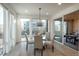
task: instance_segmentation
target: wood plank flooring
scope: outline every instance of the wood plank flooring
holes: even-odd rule
[[[26,43],[24,42],[20,42],[22,43],[18,43],[14,48],[15,49],[10,50],[12,51],[5,55],[8,56],[34,56],[34,48],[33,44],[29,44],[29,47],[27,51],[26,48]],[[43,55],[46,56],[61,56],[65,54],[63,54],[59,51],[56,49],[55,48],[53,53],[51,49],[47,49],[45,50]],[[40,56],[40,52],[38,51],[36,55],[39,56]]]
[[[43,54],[43,56],[78,56],[79,55],[79,51],[76,51],[64,45],[60,44],[56,42],[54,42],[54,47],[55,45],[54,51],[53,53],[51,49],[46,49]],[[29,47],[27,51],[26,48],[26,42],[20,42],[22,43],[18,43],[8,54],[5,55],[8,56],[34,56],[34,45],[33,44],[29,44]],[[36,55],[39,56],[40,56],[40,52],[37,52]]]

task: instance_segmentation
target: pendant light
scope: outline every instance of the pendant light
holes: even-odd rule
[[[42,26],[41,15],[41,8],[39,8],[39,19],[37,23],[37,26],[40,27]]]

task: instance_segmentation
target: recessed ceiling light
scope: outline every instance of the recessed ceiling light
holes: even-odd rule
[[[58,3],[58,5],[61,5],[63,3]]]
[[[25,13],[28,13],[28,10],[25,10]]]
[[[16,20],[12,21],[15,23],[16,23]]]
[[[48,12],[46,12],[46,15],[48,15]]]

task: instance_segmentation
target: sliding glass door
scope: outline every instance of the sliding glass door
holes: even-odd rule
[[[66,23],[63,19],[62,21],[62,18],[58,18],[60,19],[55,19],[54,22],[54,30],[55,36],[55,40],[61,43],[64,43],[65,39],[64,40],[64,35],[68,34],[67,33],[67,21]]]
[[[3,13],[4,25],[4,40],[3,41],[4,47],[3,51],[4,49],[4,53],[6,53],[10,52],[13,47],[15,46],[16,40],[16,30],[15,32],[16,28],[16,24],[15,26],[16,23],[14,15],[8,11],[8,10],[4,8],[3,10],[4,12]]]
[[[1,5],[0,6],[0,55],[4,55],[4,54],[9,52],[15,45],[16,41],[16,21],[14,15],[9,11]]]
[[[55,40],[59,42],[62,42],[62,19],[60,19],[62,18],[58,19],[54,21],[54,25],[55,29],[54,28],[55,36]]]
[[[3,13],[3,9],[1,5],[0,6],[0,55],[3,55],[3,46],[4,48],[3,39],[4,39],[3,37],[4,33],[3,35],[4,26]]]
[[[12,15],[12,34],[11,32],[12,38],[12,46],[14,47],[16,43],[16,17],[15,19],[14,15]]]
[[[26,32],[28,37],[30,34],[30,19],[22,18],[20,19],[21,23],[21,41],[26,41],[25,34]]]

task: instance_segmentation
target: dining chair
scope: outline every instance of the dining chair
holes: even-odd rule
[[[40,50],[39,51],[41,52],[41,56],[43,56],[43,52],[44,48],[43,44],[42,37],[41,35],[37,35],[35,36],[34,37],[34,55],[36,55],[36,51]]]
[[[27,33],[25,33],[26,43],[26,51],[28,48],[28,40]]]
[[[52,53],[54,50],[54,40],[53,42],[54,38],[53,36],[53,39],[50,39],[50,33],[48,32],[46,32],[46,40],[43,44],[45,48],[48,48],[52,49]]]
[[[27,33],[25,33],[26,41],[26,50],[28,50],[28,45],[30,44],[34,44],[34,40],[33,39],[31,40],[28,39]]]
[[[49,41],[50,39],[50,33],[48,32],[46,32],[46,40]]]

